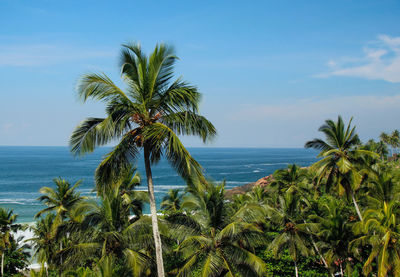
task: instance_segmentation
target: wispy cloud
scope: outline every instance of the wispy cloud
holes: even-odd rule
[[[223,115],[210,117],[211,121],[215,123],[219,132],[220,141],[227,142],[232,141],[230,145],[216,145],[221,146],[245,146],[290,147],[302,147],[306,141],[322,135],[317,130],[327,118],[336,120],[338,115],[342,115],[346,121],[354,115],[354,123],[357,127],[357,131],[363,140],[377,137],[383,131],[391,131],[397,127],[397,120],[400,116],[400,94],[388,96],[361,95],[357,96],[334,96],[329,98],[291,99],[275,104],[245,105],[241,107],[226,111]],[[240,125],[240,132],[237,131]]]
[[[13,129],[14,125],[13,123],[5,123],[4,125],[3,123],[1,130],[2,128],[2,133],[6,134],[10,132]]]
[[[364,56],[361,58],[355,58],[345,59],[341,61],[330,60],[327,64],[331,71],[326,73],[319,74],[314,77],[346,76],[362,78],[374,80],[383,80],[394,83],[400,82],[400,37],[393,37],[386,35],[380,35],[376,41],[370,45],[363,48]]]
[[[115,51],[105,50],[91,49],[87,47],[49,44],[32,44],[30,45],[0,45],[0,67],[10,66],[21,67],[46,66],[67,62],[85,61],[90,59],[115,56]]]

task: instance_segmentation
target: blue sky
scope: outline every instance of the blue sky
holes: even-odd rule
[[[32,1],[0,0],[0,145],[67,145],[70,133],[84,117],[104,115],[104,105],[97,103],[82,104],[77,99],[75,89],[79,75],[89,72],[104,72],[121,85],[118,64],[120,45],[128,41],[139,41],[149,53],[158,41],[173,44],[180,59],[176,69],[177,75],[197,86],[203,94],[201,110],[216,126],[219,132],[218,138],[208,146],[221,147],[302,147],[306,141],[319,135],[317,130],[326,118],[336,118],[339,113],[347,120],[352,116],[362,139],[375,138],[382,132],[399,128],[400,104],[400,2],[383,0],[369,1],[125,1]],[[201,142],[193,138],[182,138],[188,146],[202,146]]]

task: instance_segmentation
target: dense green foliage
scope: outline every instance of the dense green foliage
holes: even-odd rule
[[[17,237],[16,234],[17,231],[26,229],[26,226],[21,225],[16,223],[17,215],[13,214],[13,210],[7,210],[1,207],[0,208],[0,276],[12,276],[22,270],[27,268],[30,256],[29,251],[29,247],[24,241],[24,237]]]
[[[201,179],[190,178],[186,191],[171,190],[164,198],[158,222],[163,246],[164,266],[168,276],[332,276],[398,276],[400,268],[400,227],[398,223],[400,212],[398,204],[400,187],[400,169],[396,159],[388,159],[387,152],[379,150],[380,142],[369,141],[363,145],[350,123],[346,126],[340,116],[337,122],[329,120],[321,129],[326,136],[326,141],[317,138],[305,145],[320,149],[320,160],[309,168],[301,168],[296,165],[291,165],[274,173],[270,184],[264,187],[255,187],[249,192],[226,199],[224,183],[217,184]],[[99,193],[99,201],[82,198],[68,182],[55,179],[56,188],[41,189],[43,196],[39,198],[49,207],[41,211],[37,225],[33,228],[35,236],[32,240],[39,261],[47,263],[49,271],[68,276],[157,276],[151,217],[142,214],[142,207],[148,200],[147,192],[134,191],[141,180],[133,168],[120,173],[119,179],[111,184],[108,193]]]
[[[39,199],[46,207],[36,215],[36,224],[31,227],[34,237],[28,241],[33,245],[35,258],[41,265],[41,271],[30,271],[31,276],[158,276],[162,275],[171,276],[233,277],[270,276],[400,276],[400,166],[396,154],[400,145],[400,133],[396,130],[389,135],[383,132],[378,143],[371,139],[363,145],[350,121],[347,126],[339,115],[337,121],[327,119],[320,129],[324,136],[305,143],[305,147],[319,150],[318,161],[306,169],[294,164],[276,171],[267,185],[254,187],[251,191],[227,199],[225,192],[225,182],[216,184],[203,178],[201,168],[179,140],[178,135],[199,135],[205,142],[216,133],[214,126],[197,112],[200,96],[196,88],[180,80],[171,82],[175,57],[171,48],[160,44],[149,57],[143,54],[139,45],[125,45],[122,54],[122,74],[128,87],[125,92],[118,88],[107,76],[96,74],[85,75],[80,82],[79,95],[85,100],[91,98],[107,102],[107,118],[88,118],[78,126],[71,137],[71,149],[76,154],[84,154],[115,139],[119,142],[100,164],[95,173],[97,198],[82,197],[77,190],[79,182],[73,185],[62,179],[54,179],[55,187],[42,187]],[[26,268],[28,255],[25,244],[15,238],[15,232],[24,227],[17,224],[13,212],[0,208],[0,247],[2,276],[9,276]],[[185,191],[171,190],[164,198],[157,216],[150,165],[160,160],[164,155],[187,183]],[[141,147],[144,153],[148,192],[135,190],[142,180],[132,165]],[[150,204],[151,216],[143,215],[143,205]]]

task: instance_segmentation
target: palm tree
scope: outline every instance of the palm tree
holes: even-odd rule
[[[351,215],[347,214],[346,207],[340,200],[333,198],[328,198],[323,200],[323,203],[320,208],[320,215],[310,215],[310,219],[316,223],[310,223],[306,225],[311,229],[318,239],[322,254],[327,264],[335,272],[336,267],[338,264],[341,276],[344,276],[343,269],[343,264],[346,264],[347,258],[349,257],[348,250],[349,243],[352,239],[353,235],[352,228]]]
[[[301,168],[295,164],[291,164],[293,165],[288,165],[288,169],[282,169],[276,170],[273,174],[274,181],[271,184],[271,186],[276,186],[280,189],[278,190],[284,192],[290,189],[293,190],[297,190],[301,189],[299,184],[307,178],[307,172],[306,170]]]
[[[152,241],[150,222],[150,218],[142,216],[141,209],[136,209],[137,206],[143,207],[143,203],[139,203],[141,197],[136,197],[135,193],[141,194],[144,192],[124,191],[120,187],[127,188],[122,182],[120,186],[116,186],[113,192],[109,192],[107,196],[100,196],[100,201],[92,200],[81,202],[71,211],[71,217],[73,221],[67,222],[62,226],[65,231],[73,234],[65,247],[60,254],[65,258],[64,267],[76,267],[84,265],[86,261],[99,259],[101,261],[109,258],[123,261],[126,269],[136,276],[140,276],[144,271],[152,269],[154,263],[152,259],[153,248],[149,246],[149,240]],[[138,213],[132,215],[132,211]],[[129,196],[129,201],[127,201],[127,196]]]
[[[54,236],[53,231],[53,223],[55,219],[56,215],[52,213],[48,213],[45,217],[43,217],[36,221],[35,225],[30,227],[33,232],[33,237],[27,241],[32,243],[34,250],[34,256],[36,256],[38,262],[42,265],[42,269],[45,268],[47,273],[48,267],[52,268],[56,268],[59,264],[60,260],[56,258],[59,250],[59,246]]]
[[[120,141],[100,164],[96,171],[96,177],[100,184],[106,185],[111,183],[119,177],[121,170],[125,170],[132,163],[136,160],[139,149],[143,150],[152,219],[152,223],[156,252],[158,277],[165,276],[164,270],[160,235],[157,224],[157,214],[151,165],[159,161],[163,154],[183,178],[187,179],[194,174],[201,175],[201,167],[192,157],[180,141],[177,135],[196,135],[201,137],[205,142],[216,134],[215,128],[206,118],[199,115],[198,110],[200,95],[196,88],[179,79],[172,81],[174,64],[177,59],[172,48],[164,44],[157,45],[149,57],[143,53],[139,44],[123,45],[121,56],[121,70],[123,78],[127,86],[125,92],[119,88],[105,74],[91,74],[83,76],[78,87],[79,96],[85,101],[90,98],[107,102],[107,118],[89,118],[78,125],[71,137],[70,143],[72,152],[77,155],[81,155],[91,152],[98,146],[104,145],[115,140]]]
[[[387,157],[388,153],[387,145],[384,142],[380,141],[378,141],[376,146],[376,150],[375,150],[377,154],[379,154],[382,160],[386,158],[384,157]]]
[[[326,141],[319,139],[315,139],[306,143],[304,148],[312,148],[321,150],[319,156],[323,158],[312,166],[317,168],[319,177],[318,184],[321,182],[322,178],[327,178],[326,183],[327,190],[330,190],[332,185],[335,185],[339,195],[345,194],[352,199],[354,206],[361,221],[362,215],[355,197],[355,193],[358,189],[363,178],[359,172],[360,165],[364,165],[363,156],[372,157],[378,157],[376,153],[369,151],[356,148],[360,143],[358,136],[355,132],[355,127],[351,128],[352,118],[346,127],[340,115],[337,122],[330,120],[326,120],[324,124],[318,129],[326,135]]]
[[[103,198],[106,198],[107,196],[116,192],[119,192],[122,199],[123,205],[127,211],[126,212],[130,215],[134,215],[136,219],[139,219],[142,215],[144,204],[149,202],[148,192],[135,190],[136,187],[140,185],[141,181],[141,177],[134,167],[127,169],[127,171],[122,173],[120,181],[119,181],[112,185],[113,190],[104,195]]]
[[[169,215],[168,220],[171,224],[171,229],[170,233],[180,242],[177,251],[183,255],[184,263],[173,273],[179,276],[192,276],[193,272],[200,268],[202,276],[262,276],[265,272],[265,266],[262,260],[254,254],[255,248],[263,244],[264,240],[262,231],[253,224],[243,220],[242,212],[231,215],[224,197],[224,183],[217,185],[206,183],[203,188],[196,193],[192,193],[184,198],[182,208],[186,213]]]
[[[181,209],[181,205],[182,195],[179,194],[180,190],[178,189],[170,189],[167,194],[164,197],[161,204],[161,208],[168,212],[176,213],[177,212]]]
[[[400,238],[400,225],[397,221],[399,212],[398,201],[392,201],[388,202],[384,201],[380,207],[376,209],[369,209],[364,213],[365,221],[355,225],[354,232],[361,235],[360,237],[352,241],[350,247],[354,249],[356,254],[359,254],[359,249],[369,245],[371,249],[369,256],[364,265],[363,270],[366,277],[372,271],[372,262],[376,260],[378,270],[377,275],[378,277],[393,276],[400,276],[400,246],[399,242]]]
[[[261,203],[265,201],[265,199],[269,196],[265,188],[261,186],[254,186],[251,191],[247,194],[246,193],[248,200],[247,198],[247,202]]]
[[[279,234],[275,238],[268,247],[276,257],[280,257],[283,253],[282,249],[287,249],[294,262],[296,277],[298,277],[298,271],[297,262],[300,255],[307,256],[313,252],[308,245],[308,237],[307,228],[301,215],[302,211],[307,205],[302,197],[292,191],[288,191],[279,197],[279,201],[275,207],[266,206],[268,216],[271,221],[276,225],[279,230]]]
[[[15,232],[23,227],[19,224],[16,224],[17,215],[13,214],[13,210],[7,210],[1,207],[0,208],[0,242],[1,264],[1,276],[4,276],[4,258],[6,250],[11,246],[12,240],[12,233],[10,232]]]
[[[84,199],[84,198],[80,196],[80,193],[76,192],[76,188],[82,183],[79,181],[72,185],[64,179],[56,178],[52,180],[56,185],[56,189],[48,187],[43,187],[39,190],[42,195],[37,199],[48,207],[40,211],[34,216],[37,218],[44,214],[44,213],[55,212],[56,216],[53,223],[53,231],[55,232],[56,228],[62,223],[67,216],[69,211],[78,203]]]
[[[391,135],[390,138],[391,145],[395,150],[396,154],[398,152],[397,149],[398,148],[400,147],[400,132],[398,130],[394,130]]]
[[[391,146],[391,136],[384,132],[383,131],[380,135],[380,137],[379,137],[381,142],[385,143],[386,145]],[[392,150],[390,147],[390,156],[392,156]]]
[[[56,189],[48,187],[43,187],[39,190],[42,195],[37,199],[48,207],[40,211],[35,215],[35,219],[39,217],[45,213],[55,212],[55,217],[52,223],[52,230],[53,236],[55,236],[58,228],[64,221],[67,217],[70,210],[78,203],[84,199],[84,198],[80,196],[80,193],[76,192],[76,188],[82,183],[79,181],[72,185],[64,179],[56,178],[52,180],[56,185]],[[60,250],[62,250],[62,240],[60,240]],[[62,264],[62,260],[60,257],[60,264]]]
[[[384,202],[399,201],[400,199],[400,187],[399,178],[400,178],[398,170],[384,164],[377,166],[375,170],[370,171],[367,181],[367,191],[365,194],[367,201],[368,207],[373,208],[377,208],[382,207]]]

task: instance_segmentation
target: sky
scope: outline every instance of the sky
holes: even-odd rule
[[[180,59],[176,66],[176,75],[198,87],[202,94],[201,113],[214,123],[219,135],[206,147],[302,147],[306,141],[320,136],[318,129],[326,119],[336,119],[339,114],[347,121],[352,117],[362,141],[378,137],[381,132],[389,132],[400,127],[400,0],[325,1],[134,1],[94,1],[90,0],[70,1],[40,0],[32,1],[0,0],[0,145],[41,145],[49,146],[68,145],[69,137],[76,125],[86,117],[104,117],[104,104],[92,102],[82,103],[77,99],[76,86],[81,75],[90,72],[105,73],[123,88],[118,63],[122,43],[139,41],[148,54],[160,42],[172,44]],[[190,147],[204,146],[198,138],[184,137],[183,142]]]

